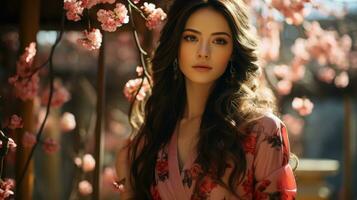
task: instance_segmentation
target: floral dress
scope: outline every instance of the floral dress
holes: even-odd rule
[[[280,119],[272,114],[267,114],[258,120],[250,130],[250,134],[245,140],[243,144],[247,162],[246,172],[243,180],[236,188],[239,198],[235,196],[215,181],[209,173],[202,175],[201,166],[194,161],[197,157],[197,152],[190,155],[180,172],[178,163],[177,140],[177,132],[174,133],[169,143],[159,151],[157,158],[155,172],[155,180],[150,189],[153,200],[234,200],[238,199],[247,200],[255,199],[253,200],[280,199],[287,200],[294,199],[296,194],[296,185],[294,175],[288,162],[290,149],[286,127]],[[230,172],[231,166],[228,164],[222,180],[228,180]],[[204,176],[199,182],[195,182],[200,175]]]

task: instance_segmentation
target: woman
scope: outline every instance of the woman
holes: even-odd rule
[[[289,157],[289,144],[286,128],[279,118],[273,114],[273,99],[259,81],[259,68],[256,64],[256,43],[251,34],[245,7],[242,0],[175,0],[172,5],[151,64],[153,87],[142,112],[131,114],[132,124],[137,127],[133,139],[118,154],[117,171],[125,190],[121,194],[121,199],[159,199],[168,200],[209,199],[213,200],[232,199],[294,199],[296,192],[295,179],[288,163]],[[139,106],[137,101],[134,106]]]

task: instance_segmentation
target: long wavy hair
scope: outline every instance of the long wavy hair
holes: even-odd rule
[[[149,64],[150,68],[150,78],[153,82],[152,88],[144,101],[134,101],[130,115],[130,122],[133,128],[133,140],[130,146],[131,173],[130,180],[134,195],[132,199],[151,199],[150,188],[154,181],[154,170],[158,151],[168,143],[178,122],[182,117],[186,102],[185,77],[180,71],[178,78],[174,78],[175,71],[172,63],[178,55],[180,39],[186,23],[191,14],[199,9],[207,7],[213,8],[224,16],[227,21],[232,32],[233,40],[233,55],[229,64],[235,68],[236,73],[231,74],[229,65],[222,76],[217,79],[214,87],[208,98],[204,112],[202,116],[197,147],[198,156],[196,162],[201,165],[204,173],[214,168],[214,180],[238,197],[234,190],[235,186],[241,182],[246,170],[246,160],[242,145],[242,142],[248,134],[244,127],[255,119],[260,117],[266,112],[275,112],[275,99],[270,90],[261,83],[261,72],[257,64],[257,43],[250,29],[246,8],[243,0],[175,0],[170,7],[166,23],[161,32],[159,43]],[[223,182],[222,177],[226,169],[227,161],[233,164],[233,169],[227,184]]]

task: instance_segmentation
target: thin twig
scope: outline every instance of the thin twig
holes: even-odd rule
[[[64,11],[62,12],[61,29],[59,35],[56,40],[51,49],[51,51],[49,57],[49,73],[50,85],[49,98],[47,104],[45,117],[41,125],[36,137],[36,142],[32,148],[28,157],[24,168],[19,179],[18,181],[17,179],[17,185],[20,186],[23,180],[30,163],[31,160],[34,153],[34,151],[41,140],[41,136],[49,114],[53,93],[54,86],[53,85],[54,74],[53,73],[53,57],[55,49],[59,43],[61,41],[64,30],[65,15]]]
[[[130,3],[128,7],[130,18],[130,20],[134,36],[136,45],[137,45],[137,47],[142,54],[147,55],[147,53],[141,46],[139,39],[138,34],[136,30],[136,27],[132,13],[132,7]],[[127,1],[130,2],[130,0]]]
[[[130,17],[131,27],[132,25],[133,34],[135,39],[135,43],[140,52],[140,60],[144,70],[144,76],[140,78],[142,78],[142,80],[139,88],[141,87],[145,78],[145,76],[148,80],[150,87],[152,87],[152,85],[149,73],[148,74],[148,69],[146,65],[145,56],[147,56],[147,52],[142,49],[144,48],[142,48],[139,40],[137,30],[136,32],[136,27],[133,16],[132,11],[132,5],[133,5],[130,0],[128,0],[129,4],[128,8]],[[134,97],[136,98],[137,94],[139,93],[139,89],[138,89]],[[142,13],[140,10],[138,12]],[[135,6],[134,7],[135,9]]]
[[[131,0],[127,0],[128,4],[129,2],[129,7],[133,7],[143,18],[143,19],[147,20],[147,18],[144,14]]]

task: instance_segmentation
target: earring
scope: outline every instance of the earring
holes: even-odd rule
[[[176,57],[173,63],[173,67],[174,79],[177,80],[178,76],[178,62]]]

